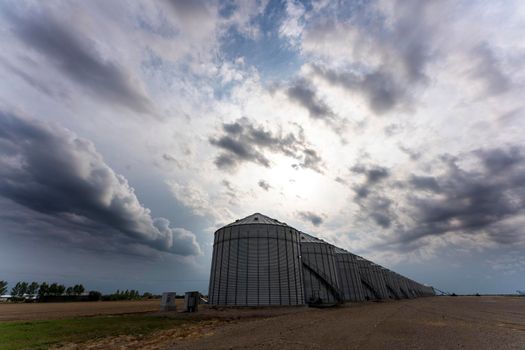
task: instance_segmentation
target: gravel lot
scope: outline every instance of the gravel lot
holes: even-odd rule
[[[525,298],[499,297],[434,297],[393,302],[356,304],[341,308],[331,309],[306,309],[301,313],[259,319],[219,326],[210,335],[187,341],[179,341],[166,348],[171,349],[521,349],[525,349]]]

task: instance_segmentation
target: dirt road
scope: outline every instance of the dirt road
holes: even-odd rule
[[[54,319],[81,316],[108,315],[118,314],[135,313],[158,311],[160,307],[160,300],[147,300],[145,301],[116,301],[94,302],[47,303],[32,303],[22,304],[0,303],[0,321],[16,321]]]
[[[209,335],[195,339],[176,342],[166,349],[525,349],[525,298],[497,297],[434,297],[392,302],[356,304],[336,309],[307,309],[303,312],[218,326]]]

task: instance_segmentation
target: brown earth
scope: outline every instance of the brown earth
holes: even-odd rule
[[[209,309],[203,306],[198,313],[188,314],[175,312],[165,313],[154,312],[150,315],[162,314],[171,317],[197,320],[176,328],[156,332],[148,336],[123,336],[98,339],[82,344],[68,344],[61,349],[161,349],[165,350],[188,349],[525,349],[525,298],[515,297],[488,297],[437,297],[375,303],[348,304],[342,307],[327,309],[315,309],[306,307],[247,309]],[[127,303],[118,301],[114,310]],[[158,300],[150,307],[157,310]],[[129,308],[118,312],[130,312]],[[105,315],[111,310],[105,309]]]
[[[352,304],[345,307],[332,309],[305,309],[303,313],[291,314],[224,325],[213,330],[211,335],[186,341],[178,341],[166,348],[171,349],[355,349],[525,349],[525,298],[515,297],[434,297],[392,302]]]
[[[112,315],[117,314],[138,313],[158,311],[160,306],[160,300],[148,300],[144,301],[116,301],[92,302],[45,303],[0,303],[0,321],[16,321],[54,319],[67,318],[79,316]]]

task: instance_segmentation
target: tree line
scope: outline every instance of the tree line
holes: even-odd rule
[[[113,293],[105,295],[97,291],[90,291],[85,295],[85,289],[82,284],[78,284],[66,288],[64,284],[53,283],[49,284],[46,282],[41,283],[20,281],[11,289],[11,297],[15,299],[35,298],[46,301],[77,300],[97,301],[98,300],[108,301],[127,300],[149,299],[157,297],[147,292],[141,295],[138,290],[118,290]],[[6,281],[0,281],[0,295],[6,294],[8,290]]]
[[[40,283],[34,282],[29,283],[24,281],[21,281],[16,283],[14,287],[11,290],[11,297],[38,296],[60,296],[64,295],[71,296],[79,296],[83,294],[85,290],[84,286],[82,284],[78,284],[66,288],[66,286],[61,284],[55,283],[48,284],[47,282]],[[7,286],[9,284],[5,281],[0,281],[0,295],[6,294],[8,289]]]

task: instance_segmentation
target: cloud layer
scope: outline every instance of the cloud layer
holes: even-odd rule
[[[195,255],[200,253],[200,248],[193,233],[183,229],[171,227],[168,219],[152,217],[150,210],[142,205],[126,179],[112,170],[106,163],[90,141],[80,138],[66,129],[35,121],[23,119],[12,114],[0,112],[0,194],[21,205],[34,211],[59,219],[65,223],[81,226],[86,231],[100,239],[99,244],[104,245],[104,233],[117,235],[123,249],[128,245],[143,245],[158,251],[182,255]],[[40,236],[47,232],[38,232]]]
[[[377,166],[358,166],[353,168],[353,173],[365,174],[365,181],[355,188],[355,202],[360,205],[361,214],[365,221],[369,219],[379,227],[386,230],[386,242],[400,249],[425,244],[425,239],[455,234],[476,236],[479,244],[499,244],[521,246],[525,244],[522,234],[521,224],[525,219],[525,150],[517,145],[499,148],[481,149],[457,156],[445,154],[433,165],[441,169],[431,174],[413,174],[403,175],[395,169],[390,170]]]
[[[95,42],[81,35],[45,11],[35,12],[30,11],[22,15],[8,10],[3,16],[11,25],[11,29],[14,35],[26,44],[28,48],[36,50],[46,58],[48,64],[53,66],[74,82],[83,88],[88,93],[109,104],[116,103],[139,113],[154,114],[153,105],[148,97],[138,88],[138,84],[132,81],[129,74],[115,62],[102,58],[96,49]]]
[[[209,141],[212,145],[222,150],[222,151],[215,160],[215,163],[219,169],[226,169],[235,170],[241,163],[250,162],[269,168],[271,164],[268,154],[281,154],[291,158],[299,162],[292,165],[296,168],[305,168],[313,170],[319,173],[323,173],[323,161],[319,154],[307,142],[301,129],[296,133],[290,132],[285,134],[280,130],[276,132],[266,129],[262,126],[258,125],[247,118],[241,118],[232,123],[224,123],[222,126],[222,134],[210,138]]]

